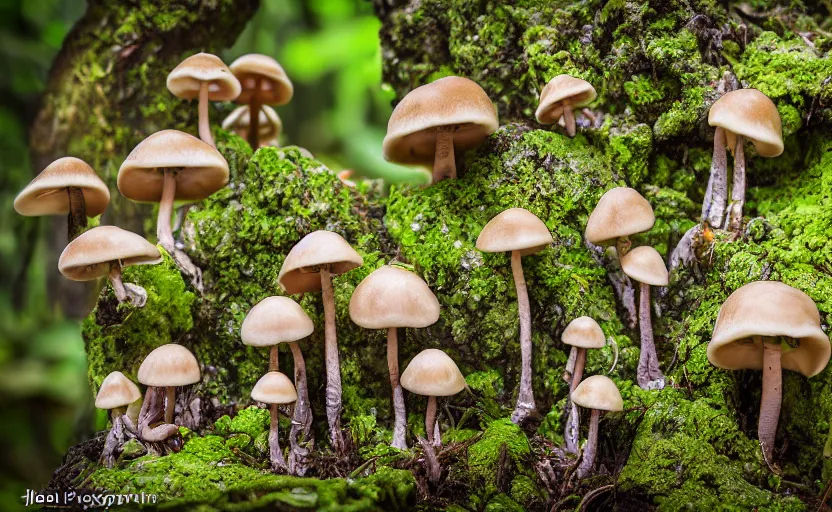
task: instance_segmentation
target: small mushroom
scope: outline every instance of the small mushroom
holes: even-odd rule
[[[756,281],[739,288],[728,297],[719,310],[712,338],[707,348],[707,357],[712,364],[720,368],[732,370],[747,369],[762,370],[762,392],[758,430],[759,441],[766,462],[771,466],[782,396],[782,368],[798,372],[807,377],[815,376],[826,367],[830,358],[830,341],[820,326],[821,319],[816,305],[807,294],[783,283],[774,281]]]
[[[270,424],[269,441],[271,466],[274,472],[287,471],[287,466],[282,451],[279,445],[278,424],[278,405],[293,404],[298,398],[295,388],[290,379],[284,374],[277,371],[270,371],[258,380],[251,392],[252,399],[259,402],[269,404],[270,414]]]
[[[116,451],[122,446],[125,439],[125,427],[135,435],[135,427],[130,419],[126,414],[126,407],[135,402],[141,397],[141,393],[137,386],[121,372],[115,371],[105,377],[96,397],[95,406],[99,409],[110,411],[112,426],[105,443],[101,458],[106,467],[112,468],[116,459]]]
[[[512,417],[513,423],[522,424],[536,411],[532,382],[532,362],[531,317],[528,293],[521,261],[521,257],[537,253],[553,243],[552,236],[545,224],[531,212],[522,208],[512,208],[502,212],[490,220],[482,230],[476,242],[476,247],[483,252],[511,252],[511,264],[517,295],[520,325],[521,375],[517,401]]]
[[[260,109],[259,124],[259,147],[264,147],[268,145],[277,146],[277,141],[282,131],[283,127],[281,119],[273,108],[264,104]],[[236,134],[245,139],[248,139],[248,131],[250,127],[250,118],[249,107],[244,105],[235,109],[226,118],[222,124],[223,129],[228,129],[233,130]]]
[[[651,314],[651,286],[667,286],[669,277],[664,261],[658,251],[651,247],[643,246],[628,252],[621,260],[622,269],[627,276],[640,283],[639,300],[639,321],[641,344],[640,355],[637,372],[637,380],[641,389],[662,389],[664,385],[664,376],[659,368],[658,358],[654,341]]]
[[[242,91],[235,101],[240,104],[247,104],[250,112],[261,112],[261,105],[284,105],[291,100],[294,92],[292,83],[279,63],[272,58],[262,54],[247,54],[238,58],[230,65],[230,69],[239,80],[242,86]],[[260,133],[259,126],[260,118],[259,114],[250,118],[250,126],[248,132],[248,141],[253,150],[260,147],[259,141]]]
[[[86,162],[74,157],[64,157],[55,161],[48,166],[24,188],[15,199],[14,208],[20,214],[25,216],[68,215],[68,237],[70,241],[76,238],[82,229],[87,226],[87,217],[94,217],[103,213],[109,204],[110,196],[109,189],[96,173]]]
[[[615,383],[608,377],[601,375],[593,375],[582,381],[570,395],[572,401],[579,406],[591,410],[590,422],[586,445],[585,446],[581,463],[577,470],[577,478],[583,478],[591,472],[594,466],[598,442],[598,431],[600,415],[600,411],[623,411],[623,400]]]
[[[167,88],[177,97],[190,100],[198,98],[199,102],[198,109],[198,131],[201,139],[212,146],[216,147],[211,133],[208,109],[208,101],[230,101],[236,99],[241,91],[241,84],[219,57],[208,53],[198,53],[187,58],[178,65],[167,77]]]
[[[407,449],[406,435],[407,419],[404,398],[399,379],[399,368],[397,327],[423,328],[435,323],[439,319],[440,304],[425,282],[416,274],[404,269],[392,266],[384,266],[374,271],[357,286],[350,300],[349,310],[352,320],[361,327],[372,329],[387,329],[387,360],[393,399],[395,420],[393,437],[391,446],[401,449]]]
[[[182,345],[176,344],[165,344],[155,349],[147,355],[140,367],[137,375],[139,382],[147,386],[165,388],[165,423],[174,424],[175,398],[175,387],[189,385],[199,382],[201,376],[198,362],[192,353]]]
[[[551,79],[541,91],[538,108],[535,115],[538,122],[545,125],[549,125],[555,123],[562,117],[569,137],[574,137],[576,133],[576,127],[574,113],[574,109],[583,107],[589,104],[596,98],[597,94],[593,86],[587,81],[564,74],[561,74]]]
[[[595,320],[587,316],[583,316],[572,320],[565,329],[561,338],[564,343],[573,347],[568,361],[574,361],[569,381],[570,385],[570,395],[581,381],[586,362],[586,349],[593,349],[604,348],[606,341],[605,336],[601,328]],[[576,407],[573,402],[570,406],[564,437],[567,451],[571,453],[577,453],[580,429],[579,418]]]
[[[58,266],[61,273],[67,278],[74,281],[90,281],[108,275],[116,298],[120,303],[129,300],[134,306],[141,307],[145,304],[147,297],[145,290],[138,285],[122,283],[122,271],[124,267],[143,264],[155,264],[161,262],[161,255],[158,248],[139,235],[114,226],[98,226],[87,231],[67,245],[60,256]]]
[[[278,281],[283,291],[288,294],[322,291],[325,320],[325,359],[327,383],[326,388],[326,409],[331,442],[333,449],[341,455],[345,447],[340,425],[341,403],[341,379],[336,330],[336,312],[332,276],[341,274],[363,265],[363,259],[341,236],[334,232],[319,230],[307,235],[292,248],[283,263],[278,276]]]
[[[617,254],[619,259],[623,258],[631,246],[629,236],[650,230],[656,221],[652,207],[646,199],[634,189],[625,187],[617,187],[609,190],[603,194],[588,220],[584,236],[586,240],[595,245],[602,246],[615,245]]]
[[[476,83],[466,78],[455,76],[449,76],[416,88],[406,95],[395,108],[388,122],[387,133],[383,142],[383,155],[388,161],[403,164],[433,165],[433,183],[449,178],[456,178],[455,150],[466,151],[478,146],[499,127],[496,110],[484,90]]]

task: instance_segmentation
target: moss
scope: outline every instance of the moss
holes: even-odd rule
[[[507,419],[500,419],[492,422],[485,428],[482,438],[468,448],[468,465],[473,476],[489,482],[497,472],[500,459],[500,453],[504,449],[507,456],[508,463],[517,467],[518,470],[522,470],[522,464],[531,451],[527,437],[519,427]]]
[[[254,406],[242,410],[230,421],[228,431],[232,433],[243,433],[255,438],[263,432],[269,430],[270,422],[270,415],[267,409]]]
[[[537,486],[534,480],[524,475],[517,475],[511,482],[509,496],[516,502],[521,505],[527,510],[536,504],[541,505],[546,502],[546,496]]]

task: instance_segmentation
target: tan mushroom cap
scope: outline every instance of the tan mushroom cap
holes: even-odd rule
[[[21,191],[14,201],[14,208],[20,214],[26,216],[57,215],[65,215],[69,213],[69,198],[66,189],[70,187],[81,188],[84,198],[87,217],[93,217],[99,215],[105,211],[109,203],[110,197],[109,189],[92,168],[85,161],[72,157],[63,157],[51,163]]]
[[[426,349],[415,356],[401,375],[400,382],[403,388],[413,393],[425,396],[452,396],[467,387],[465,379],[452,359],[443,351],[436,349]]]
[[[278,281],[283,291],[289,294],[294,294],[320,290],[321,284],[319,272],[322,265],[329,265],[331,274],[338,275],[363,265],[363,259],[339,234],[329,231],[319,230],[307,235],[292,248],[284,261],[278,276]]]
[[[221,59],[215,55],[207,53],[199,53],[186,58],[168,74],[166,86],[177,98],[190,99],[198,98],[202,82],[208,82],[208,99],[212,101],[231,101],[238,97],[241,91],[241,84]]]
[[[524,256],[537,253],[553,243],[553,238],[547,227],[537,216],[523,208],[510,208],[497,215],[488,222],[479,235],[475,247],[484,252],[509,252],[517,250]]]
[[[283,129],[282,121],[279,116],[273,108],[267,105],[262,105],[260,110],[259,119],[259,138],[264,139],[271,139],[279,137]],[[235,109],[225,119],[222,124],[222,128],[227,130],[231,129],[241,136],[247,135],[251,119],[248,105],[244,105]]]
[[[749,139],[753,144],[759,155],[765,157],[776,157],[783,153],[784,147],[782,136],[781,118],[775,104],[763,93],[755,89],[739,89],[725,94],[712,105],[709,112],[708,121],[711,126],[718,126],[725,129],[727,147],[734,153],[737,135],[741,135]]]
[[[254,94],[258,94],[261,104],[282,105],[288,103],[293,97],[293,85],[279,63],[271,57],[260,54],[247,54],[236,59],[230,66],[230,71],[240,80],[242,91],[235,101],[239,103],[249,103]],[[255,90],[256,82],[260,78],[260,88]]]
[[[271,404],[289,404],[297,401],[297,393],[295,387],[290,379],[285,374],[275,371],[270,371],[257,381],[251,392],[252,399],[256,401]]]
[[[669,278],[668,272],[663,259],[659,252],[652,247],[646,246],[642,246],[629,251],[620,261],[622,269],[626,275],[639,282],[653,286],[667,286]]]
[[[165,169],[175,169],[176,188],[175,199],[181,201],[198,201],[206,198],[224,187],[229,180],[229,170],[227,162],[217,150],[205,142],[191,135],[175,130],[163,130],[153,134],[136,146],[123,163],[118,173],[117,184],[119,191],[127,198],[137,202],[161,202]]]
[[[596,91],[590,83],[582,79],[573,77],[564,73],[551,79],[541,91],[538,108],[535,115],[540,124],[553,124],[563,115],[563,106],[566,101],[575,107],[584,107],[593,101],[597,95]]]
[[[499,127],[496,110],[486,93],[477,83],[464,77],[450,76],[416,88],[406,95],[395,108],[388,122],[387,133],[383,142],[383,155],[389,161],[404,164],[433,165],[436,147],[436,128],[451,126],[456,127],[453,135],[455,149],[464,151],[475,147]]]
[[[79,281],[87,281],[108,275],[110,263],[116,261],[120,261],[122,267],[143,264],[154,264],[160,262],[162,257],[157,247],[149,242],[141,236],[114,226],[98,226],[83,233],[67,245],[60,256],[58,266],[61,273],[70,280]]]
[[[623,411],[623,400],[619,391],[615,383],[608,377],[601,375],[593,375],[581,381],[580,383],[571,394],[571,400],[577,405],[584,408],[608,411]]]
[[[400,327],[423,328],[435,323],[439,319],[440,307],[439,302],[426,283],[415,273],[393,266],[384,266],[374,271],[357,286],[352,295],[349,306],[350,317],[359,326],[370,329],[382,329]]]
[[[586,316],[581,316],[571,321],[564,330],[561,338],[563,342],[568,345],[583,348],[592,349],[603,348],[606,343],[606,338],[599,324],[593,318]]]
[[[140,367],[137,375],[139,382],[147,386],[165,387],[174,386],[181,386],[193,384],[200,380],[200,367],[195,357],[187,348],[177,344],[167,344],[156,348],[145,358]]]
[[[127,406],[141,398],[141,392],[135,384],[122,373],[118,371],[114,371],[105,377],[99,389],[95,402],[96,408],[107,410]]]
[[[297,341],[310,335],[314,330],[314,325],[312,321],[299,304],[290,298],[278,296],[272,296],[264,299],[255,305],[246,316],[241,327],[241,337],[244,344],[259,347],[270,346],[285,342]]]
[[[626,187],[615,187],[603,194],[588,220],[584,236],[591,243],[597,245],[613,245],[619,237],[625,237],[650,230],[656,222],[652,207],[646,199],[634,189]]]
[[[762,369],[763,359],[763,347],[753,340],[752,336],[788,337],[799,341],[799,346],[790,350],[784,349],[781,356],[781,364],[783,368],[801,373],[808,377],[816,375],[825,368],[830,358],[830,340],[820,327],[820,317],[817,307],[810,297],[800,290],[777,281],[756,281],[739,288],[728,297],[721,307],[717,317],[712,339],[707,348],[707,357],[715,366],[726,369]]]

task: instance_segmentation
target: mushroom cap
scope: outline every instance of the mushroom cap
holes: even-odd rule
[[[588,220],[584,235],[587,240],[593,244],[602,246],[614,244],[618,238],[628,236],[650,230],[655,222],[655,218],[652,207],[646,199],[634,189],[626,187],[617,187],[609,190],[603,194]]]
[[[95,400],[95,408],[107,410],[126,406],[136,401],[141,397],[141,393],[137,386],[121,372],[114,371],[105,377],[100,387]]]
[[[261,105],[259,116],[259,126],[258,130],[260,139],[271,139],[279,137],[282,131],[283,127],[281,119],[273,108],[267,105]],[[241,136],[247,133],[250,126],[250,107],[246,104],[235,109],[225,119],[222,124],[222,128],[227,130],[231,129]]]
[[[593,375],[581,381],[580,383],[571,394],[571,400],[577,405],[584,408],[608,411],[623,411],[623,400],[619,391],[615,383],[609,378],[603,375]]]
[[[200,380],[200,368],[195,356],[184,346],[176,344],[165,344],[155,349],[146,356],[139,369],[137,378],[143,385],[160,387],[181,386],[193,384]]]
[[[363,258],[338,234],[330,231],[320,230],[307,235],[292,248],[284,261],[278,276],[278,281],[283,291],[289,294],[294,294],[320,290],[321,284],[319,267],[323,265],[330,265],[330,272],[334,275],[338,275],[363,265]]]
[[[98,216],[105,211],[109,203],[110,195],[109,189],[92,168],[85,161],[72,157],[63,157],[51,163],[21,191],[14,201],[14,208],[20,214],[26,216],[57,215],[65,215],[69,213],[69,199],[66,189],[70,187],[81,188],[84,198],[87,217]]]
[[[229,170],[227,162],[217,150],[205,142],[191,135],[175,130],[163,130],[153,134],[137,145],[120,167],[117,180],[118,190],[128,199],[138,202],[161,202],[165,169],[175,169],[176,190],[174,199],[182,201],[198,201],[206,198],[224,187],[229,180]]]
[[[707,351],[708,358],[715,366],[726,369],[762,369],[763,359],[763,347],[753,340],[752,336],[785,337],[799,340],[799,346],[790,350],[783,350],[781,357],[782,368],[799,372],[808,377],[818,374],[825,368],[830,358],[830,340],[820,327],[820,317],[817,307],[810,297],[800,290],[777,281],[755,281],[735,290],[721,306]]]
[[[423,328],[435,323],[439,319],[440,306],[438,300],[421,277],[414,273],[394,266],[383,266],[370,274],[357,286],[352,295],[349,305],[349,312],[353,322],[364,328],[373,329],[380,329],[400,327]]]
[[[191,99],[198,98],[202,82],[208,82],[208,100],[213,101],[231,101],[238,97],[242,89],[240,83],[221,59],[215,55],[208,53],[199,53],[186,58],[168,74],[166,83],[167,87],[175,96],[185,99]]]
[[[239,103],[249,103],[254,95],[258,96],[261,104],[282,105],[288,103],[293,97],[293,85],[281,65],[271,57],[260,54],[247,54],[236,59],[230,66],[231,71],[241,83],[242,91],[235,101]],[[257,79],[261,79],[259,89],[255,89]]]
[[[251,392],[252,399],[256,401],[271,404],[289,404],[297,401],[297,393],[295,387],[290,379],[285,374],[275,371],[270,371],[260,378],[256,383]]]
[[[387,133],[383,142],[383,155],[389,161],[404,164],[415,164],[432,165],[435,157],[436,143],[436,129],[440,127],[456,127],[453,134],[454,148],[464,151],[475,147],[499,127],[496,110],[484,90],[476,83],[466,78],[455,76],[449,76],[416,88],[406,95],[395,108],[388,122]]]
[[[659,252],[652,247],[646,246],[641,246],[627,252],[620,262],[622,269],[626,275],[639,282],[653,286],[667,286],[669,279],[668,272],[663,259]]]
[[[270,346],[285,342],[297,341],[313,333],[315,325],[298,303],[288,297],[272,296],[264,299],[255,305],[246,316],[241,327],[241,337],[244,344],[259,347]]]
[[[476,247],[483,252],[508,252],[517,250],[524,256],[536,253],[553,243],[553,239],[548,227],[536,216],[524,208],[510,208],[498,214],[489,221],[478,236]]]
[[[582,107],[592,102],[597,96],[596,90],[588,81],[565,74],[561,74],[551,79],[541,91],[538,108],[535,115],[540,124],[553,124],[563,115],[563,106],[566,101],[576,107]]]
[[[67,245],[60,256],[58,264],[59,270],[68,279],[76,281],[89,281],[105,276],[110,272],[110,262],[120,261],[122,267],[143,264],[154,264],[160,262],[162,257],[157,247],[139,235],[115,226],[98,226],[83,233]]]
[[[403,388],[413,393],[425,396],[450,396],[456,394],[467,386],[465,379],[452,359],[443,351],[436,349],[426,349],[415,356],[401,375],[400,382]]]
[[[586,316],[581,316],[571,321],[564,330],[561,337],[563,343],[572,346],[590,349],[603,348],[606,343],[606,338],[599,324],[593,318]]]
[[[712,105],[709,112],[708,123],[712,126],[717,126],[725,129],[727,146],[733,152],[736,145],[736,135],[742,135],[751,141],[760,156],[767,157],[776,157],[783,153],[784,147],[782,136],[781,118],[774,103],[763,93],[755,89],[739,89],[725,94]]]

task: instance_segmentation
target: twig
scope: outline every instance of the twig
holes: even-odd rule
[[[613,484],[609,484],[595,489],[586,494],[581,501],[578,507],[578,511],[585,510],[585,507],[599,495],[604,493],[612,489],[616,486]]]

